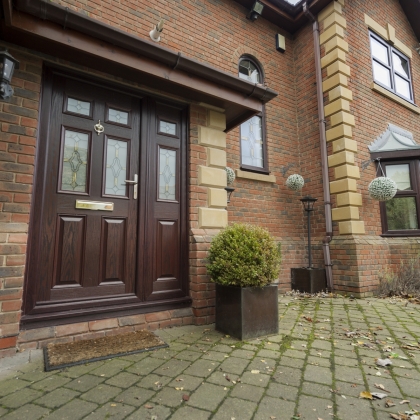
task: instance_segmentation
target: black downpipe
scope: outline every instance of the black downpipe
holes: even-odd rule
[[[333,234],[331,211],[331,198],[329,186],[329,181],[327,151],[325,119],[324,108],[322,84],[322,76],[320,50],[319,37],[319,25],[317,20],[309,10],[305,1],[303,8],[304,13],[313,24],[313,32],[315,59],[316,79],[319,125],[320,141],[321,161],[323,185],[325,212],[326,235],[323,240],[324,262],[326,270],[327,284],[329,290],[333,291],[334,287],[333,283],[332,268],[329,243],[331,242]]]

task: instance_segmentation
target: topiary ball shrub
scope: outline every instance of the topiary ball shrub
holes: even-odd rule
[[[281,260],[281,253],[280,248],[266,229],[257,226],[245,224],[233,224],[215,236],[210,246],[208,260],[207,271],[213,281],[219,284],[228,286],[251,287],[262,287],[272,283],[278,277]]]
[[[393,198],[397,191],[397,185],[391,178],[385,177],[377,177],[371,181],[368,187],[369,196],[373,199],[380,201],[387,201]]]

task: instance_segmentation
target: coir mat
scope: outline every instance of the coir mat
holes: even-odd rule
[[[131,332],[118,335],[106,336],[94,339],[76,341],[67,343],[55,344],[49,344],[44,349],[45,370],[49,371],[107,359],[127,355],[168,347],[162,340],[150,331],[141,330],[139,331]]]

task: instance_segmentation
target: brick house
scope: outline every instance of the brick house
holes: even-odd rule
[[[314,266],[326,267],[335,290],[366,297],[374,292],[380,270],[419,253],[420,179],[420,110],[415,101],[420,92],[420,3],[416,0],[365,1],[314,1],[260,0],[263,10],[251,14],[252,3],[246,0],[173,1],[153,3],[69,0],[2,0],[1,44],[20,63],[11,80],[15,95],[0,103],[1,138],[0,223],[0,357],[55,342],[65,342],[147,328],[153,329],[174,325],[211,323],[214,319],[214,287],[206,275],[205,256],[212,236],[229,223],[241,221],[264,225],[282,244],[283,262],[279,280],[279,290],[291,289],[290,268],[306,266],[306,219],[299,199],[310,192],[317,200],[312,225]],[[386,205],[370,199],[367,188],[378,172],[375,159],[379,157],[382,169],[400,186],[396,198]],[[288,175],[298,173],[306,179],[304,188],[297,193],[284,186]],[[235,192],[227,204],[225,166],[236,170]],[[149,33],[162,18],[165,26],[159,42],[151,40]]]

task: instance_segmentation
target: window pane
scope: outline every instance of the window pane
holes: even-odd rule
[[[105,194],[110,195],[126,196],[126,185],[125,181],[127,178],[127,142],[111,139],[107,139],[106,173],[105,188]]]
[[[403,198],[394,198],[386,202],[386,210],[388,226],[388,230],[407,230],[418,229],[417,213],[416,206],[415,197],[405,197]]]
[[[88,134],[67,130],[66,129],[64,137],[64,146],[62,171],[61,190],[66,191],[86,192],[87,164],[88,160],[89,138]]]
[[[129,113],[127,112],[115,109],[109,108],[108,113],[108,121],[113,122],[124,125],[128,125],[128,119]]]
[[[241,125],[241,144],[242,164],[257,167],[263,167],[263,153],[262,130],[262,118],[258,116],[255,116],[249,120]]]
[[[395,75],[395,82],[396,86],[395,88],[397,93],[409,99],[411,99],[410,85],[408,82],[397,75]]]
[[[399,190],[412,190],[410,179],[409,164],[402,164],[398,165],[386,165],[386,175],[390,178],[395,181]]]
[[[159,124],[159,131],[163,133],[166,133],[172,135],[176,135],[176,125],[177,124],[164,121],[160,121]]]
[[[391,84],[390,71],[385,67],[375,61],[373,61],[373,65],[374,77],[375,81],[377,81],[382,84],[390,88],[391,88]]]
[[[409,78],[409,76],[408,61],[403,58],[395,53],[393,53],[393,58],[394,70],[401,74],[403,76],[407,78]]]
[[[373,57],[374,57],[389,65],[389,63],[388,48],[384,45],[382,44],[372,37],[371,38],[371,43],[372,53]]]
[[[74,113],[75,113],[88,116],[90,115],[90,111],[91,103],[86,101],[83,101],[68,97],[67,102],[67,111]]]
[[[161,148],[159,151],[159,199],[168,200],[176,200],[176,151]]]
[[[243,60],[240,62],[239,69],[239,77],[243,79],[247,80],[253,83],[260,83],[260,75],[257,68],[251,61],[247,60]]]

